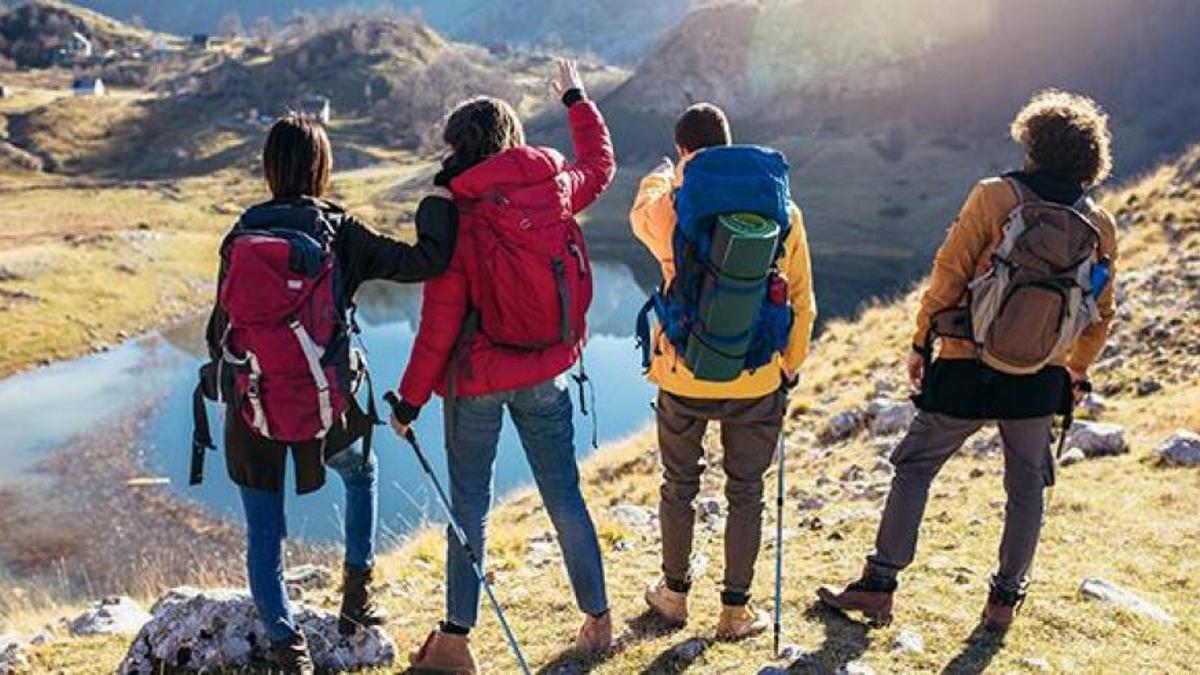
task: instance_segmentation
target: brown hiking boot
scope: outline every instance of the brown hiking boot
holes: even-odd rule
[[[575,645],[576,651],[582,653],[596,653],[603,652],[611,648],[613,640],[613,630],[611,612],[607,612],[600,616],[587,616],[578,633]]]
[[[648,587],[644,597],[650,608],[663,620],[672,625],[682,626],[686,624],[688,619],[687,594],[674,591],[667,587],[666,579],[660,579],[656,584]]]
[[[457,675],[474,675],[479,668],[470,647],[469,636],[446,633],[436,628],[428,637],[421,648],[410,655],[411,670],[418,672],[451,673]]]
[[[313,675],[315,671],[305,639],[303,635],[297,635],[293,640],[271,643],[267,656],[265,665],[269,668],[270,672],[282,673],[286,675]]]
[[[1004,633],[1009,629],[1014,620],[1017,611],[1025,600],[1026,593],[1024,588],[1013,589],[1000,586],[994,579],[989,592],[988,600],[982,615],[982,622],[985,630],[996,633]]]
[[[716,630],[716,635],[719,640],[734,641],[744,639],[763,633],[770,625],[770,618],[765,612],[752,609],[749,605],[724,605],[721,612]]]
[[[370,587],[373,577],[373,568],[356,568],[346,565],[343,574],[343,596],[339,618],[338,630],[343,635],[350,635],[360,627],[369,627],[382,625],[388,621],[388,615],[386,611],[374,604],[370,596]]]
[[[884,626],[890,623],[892,619],[893,594],[897,586],[895,578],[875,574],[868,566],[860,579],[850,584],[840,592],[829,587],[820,587],[817,592],[818,599],[826,605],[844,613],[860,613],[872,626]]]

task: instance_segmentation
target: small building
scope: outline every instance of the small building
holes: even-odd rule
[[[68,55],[76,59],[90,59],[94,54],[94,46],[91,39],[76,30],[72,35],[67,45],[67,51]]]
[[[101,97],[106,95],[107,89],[102,79],[98,77],[81,77],[75,79],[72,85],[72,91],[75,96],[90,96]]]
[[[300,100],[297,105],[297,112],[314,117],[326,125],[330,123],[332,111],[330,98],[323,96],[309,96]]]
[[[196,33],[192,35],[191,42],[191,48],[195,51],[207,51],[212,47],[212,41],[210,35],[206,33]]]
[[[13,93],[11,89],[4,84],[0,83],[0,99],[8,98],[12,96]]]

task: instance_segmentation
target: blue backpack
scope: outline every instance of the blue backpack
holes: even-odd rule
[[[682,184],[674,194],[676,219],[673,241],[676,274],[671,283],[653,292],[637,319],[637,337],[643,353],[643,367],[648,369],[652,359],[651,312],[671,344],[698,380],[720,382],[731,381],[743,373],[769,364],[787,346],[793,318],[785,280],[778,268],[790,230],[790,207],[789,167],[783,155],[775,150],[754,146],[721,146],[698,151],[686,165]]]

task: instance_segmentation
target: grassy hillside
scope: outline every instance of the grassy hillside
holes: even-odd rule
[[[831,672],[853,660],[885,672],[979,672],[987,666],[1001,672],[1188,672],[1199,657],[1200,567],[1193,552],[1200,530],[1196,515],[1197,470],[1164,467],[1151,458],[1153,448],[1176,428],[1200,429],[1200,400],[1195,396],[1200,336],[1200,152],[1199,148],[1133,185],[1104,197],[1121,224],[1122,304],[1113,339],[1093,375],[1108,401],[1098,418],[1126,426],[1132,452],[1118,457],[1090,460],[1061,469],[1036,567],[1033,591],[1006,642],[971,636],[985,597],[1002,520],[1001,460],[981,442],[951,461],[934,487],[917,562],[902,580],[894,626],[870,631],[813,605],[813,590],[821,583],[845,581],[856,574],[873,536],[891,468],[880,458],[898,439],[859,431],[837,443],[819,440],[831,416],[861,408],[873,397],[903,398],[902,367],[915,295],[869,308],[860,317],[831,324],[810,358],[789,418],[784,600],[786,635],[809,659],[793,672]],[[658,463],[652,434],[646,433],[598,454],[586,467],[586,493],[600,524],[621,648],[601,661],[580,663],[561,653],[572,639],[576,616],[558,554],[543,546],[551,527],[535,495],[521,493],[495,511],[489,548],[497,589],[533,663],[549,672],[752,673],[772,662],[767,636],[736,645],[711,642],[721,561],[719,515],[697,527],[698,573],[691,626],[669,632],[642,615],[641,590],[657,573],[658,530],[627,514],[656,505]],[[440,615],[443,534],[430,528],[382,558],[382,598],[398,620],[389,628],[401,647],[415,646]],[[125,650],[123,639],[60,640],[33,650],[37,669],[85,672],[111,671]],[[1179,622],[1169,626],[1078,595],[1081,580],[1096,575],[1135,590],[1173,614]],[[474,643],[489,672],[512,672],[495,620],[485,613]],[[771,547],[766,543],[753,592],[764,605],[771,596]],[[29,630],[54,615],[31,610],[7,621],[18,630]],[[918,632],[926,645],[920,653],[893,649],[902,632]],[[703,496],[720,497],[721,478],[714,472],[705,477]],[[337,593],[331,588],[315,600],[333,608]],[[1153,378],[1159,387],[1138,386]],[[773,533],[773,513],[764,526]]]

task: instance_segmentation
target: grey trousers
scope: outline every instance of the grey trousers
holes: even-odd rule
[[[786,396],[780,391],[761,398],[712,400],[680,397],[664,391],[659,394],[657,405],[658,436],[663,468],[660,509],[664,577],[675,582],[689,581],[695,517],[694,503],[706,465],[702,440],[709,421],[720,421],[724,471],[726,475],[725,492],[729,509],[725,530],[724,553],[724,595],[744,602],[750,590],[761,539],[764,485],[763,476],[772,463],[783,424]]]
[[[981,429],[988,421],[956,418],[941,414],[920,412],[913,421],[906,436],[892,453],[891,460],[896,469],[877,536],[874,554],[868,557],[868,563],[878,575],[893,576],[912,562],[931,484],[944,464],[969,437]],[[1004,528],[999,550],[999,566],[995,580],[1000,586],[1016,589],[1024,585],[1034,556],[1043,521],[1045,504],[1044,489],[1054,484],[1055,463],[1051,453],[1052,421],[1050,416],[1030,419],[997,421],[1003,443],[1005,467],[1004,485],[1007,496]]]

